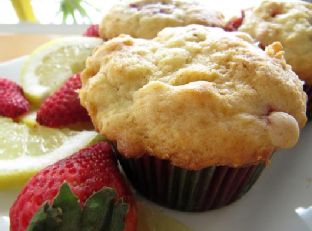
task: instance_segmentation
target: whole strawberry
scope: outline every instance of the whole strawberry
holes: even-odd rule
[[[13,118],[13,119],[25,113],[29,110],[30,106],[29,102],[26,100],[23,94],[22,88],[19,86],[14,82],[10,80],[3,78],[0,77],[0,115]]]
[[[81,82],[79,74],[75,74],[66,81],[62,87],[46,99],[42,104],[37,113],[37,121],[39,124],[51,127],[60,127],[79,122],[86,122],[90,121],[87,111],[80,104],[80,99],[79,101],[77,90],[81,88]]]
[[[90,25],[83,34],[84,36],[91,37],[100,37],[99,32],[99,26],[96,24],[92,25]]]
[[[106,142],[101,142],[87,148],[83,149],[69,157],[43,169],[28,182],[17,198],[10,210],[10,231],[41,230],[111,230],[132,231],[136,231],[136,208],[134,199],[119,170],[110,145]],[[75,200],[75,196],[79,198],[79,203]],[[113,191],[117,194],[115,199]],[[75,195],[71,196],[71,190]],[[108,228],[112,226],[116,228]]]

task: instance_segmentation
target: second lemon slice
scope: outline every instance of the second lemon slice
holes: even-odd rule
[[[36,49],[29,57],[22,68],[21,77],[21,83],[26,95],[31,102],[38,105],[49,95],[58,88],[73,74],[82,71],[85,65],[86,58],[91,54],[93,49],[104,41],[98,38],[84,37],[76,37],[67,37],[53,40]]]
[[[74,131],[67,129],[55,129],[42,126],[39,125],[31,126],[21,123],[17,123],[8,118],[0,117],[0,189],[5,188],[9,188],[13,186],[17,186],[24,182],[31,176],[44,167],[68,156],[100,138],[98,134],[94,131]]]

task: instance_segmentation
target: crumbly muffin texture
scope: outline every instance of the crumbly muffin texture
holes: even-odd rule
[[[292,66],[294,71],[298,74],[301,79],[306,81],[310,86],[312,83],[312,4],[307,2],[299,1],[286,2],[278,1],[264,1],[258,6],[245,12],[245,17],[239,31],[246,32],[266,46],[276,41],[280,41],[284,48],[286,61]]]
[[[192,24],[200,24],[210,26],[224,27],[224,18],[222,13],[207,9],[207,6],[202,5],[195,1],[177,0],[124,0],[116,3],[112,8],[103,18],[102,22],[99,27],[101,38],[110,39],[121,34],[128,34],[133,37],[150,39],[155,37],[159,31],[166,27],[174,27]]]
[[[87,108],[96,128],[110,140],[116,142],[119,152],[128,157],[139,157],[147,153],[162,159],[169,159],[174,165],[189,169],[199,169],[214,165],[241,166],[269,160],[272,152],[278,148],[287,148],[295,145],[299,136],[299,130],[306,123],[305,108],[306,96],[302,89],[302,83],[284,60],[281,45],[276,42],[264,51],[257,47],[249,35],[241,32],[226,32],[219,28],[206,27],[198,25],[191,25],[186,27],[167,28],[162,30],[154,40],[135,39],[127,35],[123,35],[106,42],[95,50],[92,56],[87,59],[86,67],[82,75],[82,88],[79,93],[82,105]]]

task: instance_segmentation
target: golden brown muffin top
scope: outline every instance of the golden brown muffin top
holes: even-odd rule
[[[306,122],[305,109],[306,96],[302,89],[302,83],[297,76],[285,62],[281,46],[278,42],[270,46],[264,51],[257,47],[249,35],[241,32],[226,32],[221,29],[194,25],[185,27],[167,28],[162,30],[154,40],[135,39],[127,35],[120,36],[104,43],[88,59],[82,75],[82,88],[80,92],[81,103],[88,111],[96,128],[111,141],[116,141],[118,150],[127,157],[139,157],[145,153],[164,159],[168,159],[175,165],[189,169],[198,169],[215,165],[240,166],[268,160],[273,150],[280,148],[288,148],[295,145],[299,136],[299,130]]]
[[[202,5],[198,2],[194,1],[178,0],[125,0],[116,2],[113,6],[105,15],[99,27],[101,37],[105,39],[110,39],[121,34],[128,34],[133,37],[142,38],[154,38],[160,30],[166,27],[174,27],[192,24],[197,24],[222,27],[224,26],[224,18],[222,13],[213,10],[209,10],[206,6]]]
[[[278,1],[264,1],[258,6],[245,12],[245,17],[239,30],[248,33],[263,44],[268,45],[276,41],[280,41],[284,48],[286,61],[292,66],[294,71],[298,74],[301,79],[306,81],[308,84],[312,84],[312,4],[301,1],[286,2]]]

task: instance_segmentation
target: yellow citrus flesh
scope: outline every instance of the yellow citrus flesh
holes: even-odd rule
[[[100,38],[80,37],[66,37],[58,39],[49,42],[36,49],[29,57],[22,68],[21,77],[21,83],[26,96],[33,104],[38,105],[49,95],[60,87],[70,76],[83,70],[87,58],[92,52],[92,50],[103,42]]]
[[[55,129],[42,126],[35,124],[28,125],[23,123],[17,123],[8,118],[0,117],[0,189],[9,188],[20,185],[41,169],[53,163],[70,155],[95,141],[100,139],[98,134],[94,131],[75,131],[68,129]]]
[[[20,122],[25,124],[26,125],[30,127],[35,126],[37,126],[36,118],[37,114],[37,111],[31,111],[21,117],[19,120]]]
[[[137,204],[138,210],[138,231],[192,231],[190,228],[173,218],[163,213],[157,209],[152,207],[147,204],[143,202],[139,201]]]

